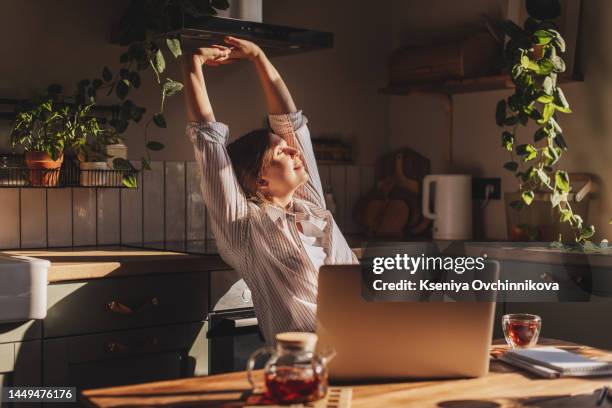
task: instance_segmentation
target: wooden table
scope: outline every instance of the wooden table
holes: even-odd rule
[[[612,378],[566,378],[551,380],[537,378],[524,372],[520,372],[494,358],[491,362],[490,372],[486,377],[471,379],[414,381],[353,385],[352,407],[391,407],[484,408],[507,407],[588,407],[595,406],[593,392],[605,385],[612,386]],[[80,398],[83,403],[92,407],[181,406],[242,407],[244,399],[250,394],[250,388],[244,372],[166,381],[83,391]],[[591,357],[612,361],[612,352],[561,342],[543,340],[539,343],[554,345]],[[492,346],[492,355],[502,352],[506,346]],[[612,407],[612,402],[606,401],[600,407]],[[552,397],[572,396],[563,400],[553,400]]]

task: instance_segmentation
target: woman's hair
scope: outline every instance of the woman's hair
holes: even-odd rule
[[[231,160],[238,182],[247,198],[252,201],[261,202],[262,198],[259,192],[258,183],[261,178],[263,169],[271,163],[273,151],[270,147],[270,131],[267,129],[258,129],[250,132],[231,143],[227,147],[227,151]]]

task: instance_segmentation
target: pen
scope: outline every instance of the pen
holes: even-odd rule
[[[604,401],[608,395],[609,389],[609,387],[608,386],[604,386],[601,390],[596,402],[596,406],[600,406]]]

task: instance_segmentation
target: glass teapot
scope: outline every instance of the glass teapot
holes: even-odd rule
[[[285,332],[276,335],[276,348],[270,347],[264,347],[257,350],[250,356],[247,365],[247,375],[252,388],[257,389],[252,373],[257,357],[268,353],[270,357],[264,366],[265,397],[277,403],[296,403],[314,401],[326,396],[328,386],[327,365],[336,353],[332,351],[318,354],[315,350],[317,337],[314,333],[296,332]]]

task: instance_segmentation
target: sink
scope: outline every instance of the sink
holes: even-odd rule
[[[21,321],[45,318],[47,309],[47,282],[48,270],[51,265],[50,261],[31,257],[14,255],[0,254],[0,323]]]

